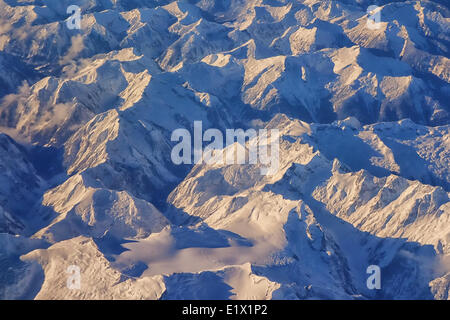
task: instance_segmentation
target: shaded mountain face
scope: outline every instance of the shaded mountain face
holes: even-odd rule
[[[447,1],[283,0],[153,0],[73,0],[0,0],[0,299],[444,299],[449,299],[450,211],[450,13]],[[214,129],[225,134],[227,129],[279,130],[277,171],[262,176],[263,164],[202,163],[177,165],[173,160],[173,133],[181,128],[194,137],[198,121],[204,130]],[[239,149],[228,143],[218,150],[219,155],[247,154],[262,141],[250,136]],[[374,290],[367,284],[370,265],[381,269],[381,287]],[[80,271],[80,288],[67,288],[68,267]],[[69,28],[71,4],[80,8],[80,29]]]

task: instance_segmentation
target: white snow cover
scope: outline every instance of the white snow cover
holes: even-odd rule
[[[0,0],[0,299],[450,299],[450,12],[446,1],[266,0],[149,1],[103,0]],[[202,121],[203,129],[256,128],[280,130],[279,170],[273,175],[260,175],[261,165],[202,164],[177,166],[171,161],[171,133],[180,127],[193,131],[194,121]],[[382,272],[382,290],[369,290],[366,285],[368,265],[380,265]],[[68,29],[66,8],[73,3],[82,8],[81,30]],[[380,4],[381,21],[378,29],[367,28],[367,6]],[[69,266],[80,268],[81,288],[72,291],[67,285]]]

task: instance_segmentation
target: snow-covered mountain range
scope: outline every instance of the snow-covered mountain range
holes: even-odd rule
[[[450,299],[450,9],[447,1],[279,0],[0,0],[0,299]],[[215,128],[223,132],[233,128],[280,130],[279,168],[274,175],[260,175],[261,164],[204,163],[177,165],[171,159],[173,131],[182,128],[194,133],[194,121],[201,121],[204,129]],[[367,267],[375,265],[381,268],[381,288],[373,290],[367,286]],[[80,29],[68,28],[71,4],[80,7]],[[79,268],[80,287],[73,289],[67,284],[72,266]],[[378,20],[373,28],[371,5],[377,5]],[[219,152],[237,152],[233,143]]]

